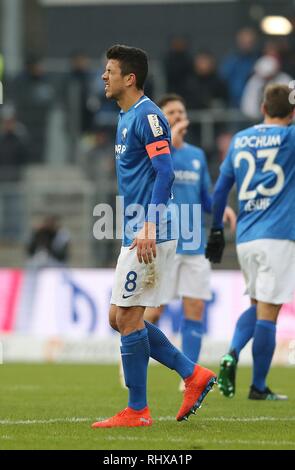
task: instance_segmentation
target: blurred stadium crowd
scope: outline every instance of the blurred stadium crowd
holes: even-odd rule
[[[116,104],[105,100],[103,83],[100,79],[104,64],[102,59],[95,62],[83,51],[74,51],[68,62],[68,70],[55,72],[45,59],[29,51],[23,72],[13,77],[4,76],[5,102],[0,111],[0,253],[2,266],[21,265],[25,260],[24,253],[32,260],[38,250],[38,243],[43,251],[52,249],[47,246],[58,242],[63,224],[69,231],[61,238],[66,241],[66,254],[56,261],[81,266],[113,266],[116,261],[118,241],[108,240],[97,242],[92,237],[93,207],[100,202],[106,202],[114,206],[116,191],[115,167],[113,153],[115,127],[118,110]],[[206,150],[213,182],[217,176],[220,163],[224,158],[233,133],[260,119],[259,103],[265,85],[270,82],[290,83],[295,75],[295,50],[289,38],[269,39],[263,38],[252,28],[246,27],[237,31],[232,51],[225,50],[222,58],[218,60],[210,49],[195,51],[186,37],[176,36],[172,38],[169,50],[155,69],[152,65],[145,93],[155,101],[160,98],[156,81],[163,83],[162,92],[174,92],[184,97],[188,108],[191,122],[188,140]],[[233,247],[227,252],[226,265],[230,268],[237,267]],[[35,252],[32,248],[32,226],[38,242]],[[54,219],[54,234],[47,222]],[[48,227],[47,236],[40,236],[40,231],[44,234],[44,227]],[[55,216],[61,217],[61,222],[56,223]],[[70,243],[74,249],[68,250]]]

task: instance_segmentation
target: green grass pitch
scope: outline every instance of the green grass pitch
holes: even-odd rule
[[[176,423],[175,416],[181,402],[181,395],[178,391],[179,380],[176,374],[160,366],[151,366],[149,372],[149,402],[154,420],[153,426],[149,428],[94,430],[90,428],[91,423],[99,417],[108,417],[126,407],[127,391],[120,387],[118,380],[118,368],[114,366],[82,365],[13,365],[8,364],[0,366],[0,449],[76,449],[133,450],[137,449],[160,450],[237,449],[295,449],[295,368],[273,368],[269,378],[269,384],[275,391],[289,394],[289,402],[252,402],[247,399],[248,388],[251,377],[250,368],[240,368],[238,376],[238,391],[235,399],[226,399],[221,396],[216,388],[214,393],[210,393],[196,416],[191,416],[188,422]]]

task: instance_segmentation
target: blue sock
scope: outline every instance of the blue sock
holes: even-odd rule
[[[143,330],[137,331],[125,336],[121,336],[121,353],[125,379],[125,383],[129,390],[129,399],[128,406],[135,410],[141,410],[147,406],[147,370],[150,353],[149,343],[147,330],[145,327]]]
[[[259,391],[264,391],[266,387],[266,378],[269,371],[276,344],[276,325],[273,321],[259,320],[256,323],[256,325],[252,350],[254,364],[253,369],[253,384]]]
[[[189,359],[195,363],[198,361],[199,356],[201,348],[202,339],[203,331],[203,324],[201,321],[186,319],[186,317],[183,321],[181,330],[182,336],[182,351]]]
[[[180,376],[184,379],[188,377],[194,372],[195,364],[180,351],[174,346],[172,344],[161,330],[155,325],[145,321],[146,328],[147,328],[150,346],[150,356],[157,361],[169,368],[176,371]]]
[[[234,334],[230,348],[230,352],[235,352],[236,359],[238,360],[240,352],[246,345],[253,336],[254,334],[257,319],[256,314],[257,309],[255,304],[253,305],[245,311],[240,317],[237,322]]]

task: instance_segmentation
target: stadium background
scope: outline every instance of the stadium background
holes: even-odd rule
[[[195,84],[200,84],[200,77],[195,77],[192,68],[193,58],[200,53],[213,57],[215,83],[222,79],[220,71],[228,55],[236,49],[236,35],[241,28],[251,27],[258,33],[252,53],[255,60],[264,55],[278,55],[283,73],[295,78],[295,32],[288,36],[268,36],[262,33],[259,22],[267,15],[285,15],[295,23],[295,1],[191,1],[187,2],[127,1],[100,1],[0,0],[0,37],[1,73],[4,86],[4,103],[1,107],[0,162],[0,326],[3,361],[109,362],[115,360],[118,340],[107,325],[107,313],[113,273],[120,242],[115,240],[95,240],[91,231],[96,219],[93,215],[93,207],[101,201],[115,205],[116,185],[113,161],[113,142],[117,111],[116,106],[105,101],[99,77],[103,68],[103,53],[109,45],[118,42],[137,45],[148,51],[151,67],[147,93],[157,100],[165,91],[185,91],[192,124],[189,139],[206,150],[211,173],[214,181],[232,133],[254,121],[230,97],[230,82],[223,96],[212,95],[207,104],[200,103],[193,92]],[[205,320],[207,333],[202,354],[204,361],[217,361],[229,340],[235,320],[247,303],[237,262],[233,234],[226,232],[228,242],[224,262],[212,277],[213,301],[207,305]],[[286,306],[279,322],[276,362],[293,364],[295,332],[295,298],[294,303]],[[49,256],[44,247],[38,250],[40,227],[50,230],[53,224],[58,236],[59,244],[54,256]],[[161,326],[172,336],[176,337],[181,315],[179,301],[167,308]],[[182,50],[183,56],[173,78],[173,70],[175,47]],[[249,348],[242,357],[247,362],[251,357]],[[12,143],[6,139],[9,132],[13,135]],[[235,193],[231,203],[235,205]]]

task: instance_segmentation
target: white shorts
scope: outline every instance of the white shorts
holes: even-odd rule
[[[163,297],[167,289],[167,284],[170,280],[168,275],[172,268],[177,245],[177,240],[172,240],[157,244],[156,250],[156,257],[151,264],[138,263],[136,246],[132,251],[127,247],[122,247],[118,260],[115,275],[114,284],[112,292],[111,304],[124,307],[136,306],[153,307],[159,307],[163,302]]]
[[[270,239],[260,239],[236,245],[239,260],[246,284],[247,288],[247,292],[251,298],[264,302],[278,305],[292,301],[293,295],[295,288],[295,241]]]
[[[211,300],[212,296],[210,286],[211,267],[209,262],[204,255],[190,255],[176,254],[174,260],[173,267],[170,274],[169,283],[164,299],[164,303],[166,304],[177,298],[189,297],[190,298],[205,300]]]

